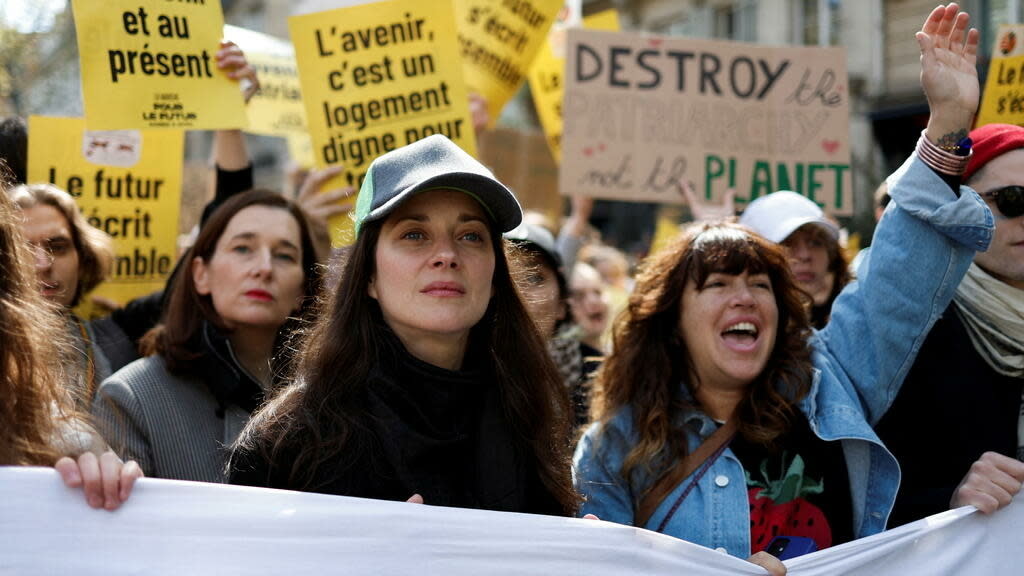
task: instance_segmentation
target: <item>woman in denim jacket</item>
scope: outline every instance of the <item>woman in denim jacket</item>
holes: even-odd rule
[[[739,225],[719,223],[694,228],[647,264],[615,333],[615,351],[602,368],[593,413],[597,421],[580,441],[575,458],[576,486],[586,499],[581,512],[619,523],[638,524],[638,510],[655,484],[724,423],[736,433],[654,504],[643,526],[741,557],[764,549],[773,536],[803,536],[824,547],[883,531],[901,478],[898,464],[871,429],[891,403],[929,329],[951,299],[976,250],[985,250],[992,235],[993,215],[974,191],[959,185],[957,155],[944,149],[967,134],[979,95],[975,63],[978,32],[967,30],[968,16],[954,4],[934,10],[917,36],[922,52],[922,80],[933,115],[916,153],[888,180],[893,201],[876,232],[870,266],[835,301],[831,323],[821,332],[811,332],[799,292],[780,249]]]

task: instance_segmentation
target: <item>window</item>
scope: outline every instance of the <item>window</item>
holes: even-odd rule
[[[841,0],[797,0],[795,17],[796,43],[807,45],[819,45],[824,46],[840,44],[840,28]]]

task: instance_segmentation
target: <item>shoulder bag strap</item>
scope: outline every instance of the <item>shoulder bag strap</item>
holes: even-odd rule
[[[713,455],[709,465],[723,452],[725,447],[735,434],[737,427],[736,421],[732,419],[721,426],[694,451],[682,459],[677,461],[676,465],[661,476],[655,484],[646,491],[635,511],[634,518],[634,526],[641,528],[645,526],[654,512],[661,503],[681,482],[692,474]],[[687,495],[692,487],[703,474],[703,470],[701,475],[695,478],[681,496],[680,501]],[[673,509],[678,508],[678,501]]]

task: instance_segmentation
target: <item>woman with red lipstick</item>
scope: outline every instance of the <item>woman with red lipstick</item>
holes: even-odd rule
[[[800,290],[781,247],[737,224],[713,223],[691,228],[679,240],[644,264],[626,314],[615,324],[613,353],[607,358],[598,377],[593,413],[596,423],[584,434],[575,456],[577,486],[586,498],[581,512],[670,534],[742,558],[764,549],[775,536],[808,538],[821,548],[884,531],[900,481],[900,466],[872,429],[892,402],[928,331],[951,300],[976,250],[985,250],[992,236],[993,215],[973,190],[959,185],[958,169],[965,168],[968,156],[954,154],[971,124],[980,96],[975,64],[978,36],[955,4],[935,8],[916,37],[922,53],[922,82],[933,114],[913,156],[888,180],[892,202],[876,231],[869,268],[834,301],[831,319],[822,331],[812,332]]]
[[[402,501],[412,498],[435,505],[548,514],[572,514],[578,501],[571,483],[568,455],[568,403],[559,375],[513,284],[501,234],[518,226],[523,216],[514,195],[485,168],[444,136],[432,136],[377,158],[368,170],[356,204],[356,242],[301,349],[296,380],[253,418],[235,446],[230,465],[231,483]]]
[[[285,343],[315,297],[317,281],[313,243],[305,218],[295,203],[271,191],[249,191],[230,198],[210,216],[190,251],[183,257],[188,267],[176,277],[170,290],[164,322],[145,336],[143,347],[148,356],[128,365],[101,383],[92,413],[104,437],[122,457],[136,460],[148,477],[215,482],[222,482],[227,450],[254,411],[280,384],[291,350]]]

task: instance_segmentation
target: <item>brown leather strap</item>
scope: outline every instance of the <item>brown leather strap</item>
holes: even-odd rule
[[[682,459],[677,461],[676,465],[661,476],[651,488],[646,491],[635,511],[633,525],[637,527],[644,527],[663,500],[684,480],[692,474],[713,454],[720,451],[723,446],[730,441],[736,432],[737,426],[735,419],[728,421],[721,426],[694,451]]]

